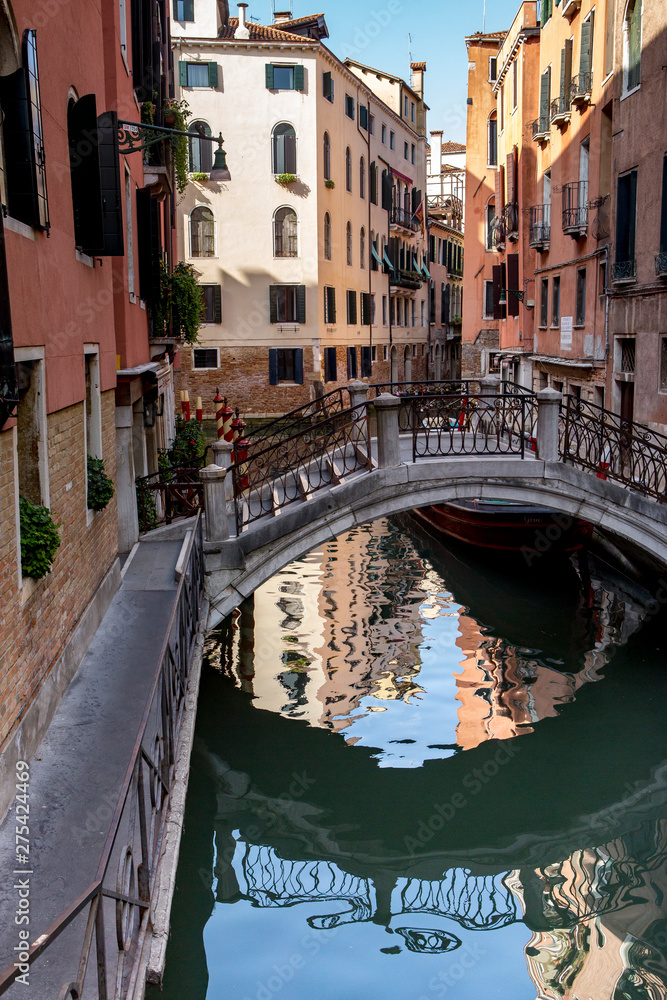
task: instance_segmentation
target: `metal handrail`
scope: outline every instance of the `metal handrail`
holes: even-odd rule
[[[531,438],[535,435],[537,412],[537,396],[529,390],[523,393],[479,394],[424,397],[412,401],[413,464],[420,458],[454,455],[516,455],[524,459]]]
[[[335,408],[341,410],[345,407],[342,392],[347,391],[346,387],[339,386],[314,400],[295,408],[246,434],[246,439],[253,443],[269,438],[282,427],[287,429],[301,421],[314,416],[321,416],[331,410],[331,401]]]
[[[119,941],[116,975],[128,956],[133,963],[140,956],[143,942],[148,931],[156,867],[159,856],[176,759],[177,745],[193,646],[200,621],[200,600],[204,584],[204,565],[202,519],[198,514],[187,554],[187,569],[181,577],[149,695],[95,876],[92,882],[28,948],[28,964],[32,965],[86,908],[90,907],[76,979],[62,987],[61,997],[83,996],[91,953],[95,943],[97,991],[100,1000],[116,995],[108,982],[107,943],[104,932],[104,899],[115,900],[118,927],[127,928],[128,940]],[[129,883],[124,891],[105,886],[123,822],[130,825],[130,839],[120,856],[119,873],[128,874]],[[19,968],[12,964],[0,974],[0,996],[8,990],[19,974]],[[156,716],[157,731],[149,734],[150,750],[144,745],[151,718]],[[142,863],[135,865],[133,852],[138,836]],[[124,978],[135,981],[137,973],[135,965]],[[140,830],[135,829],[137,812]]]

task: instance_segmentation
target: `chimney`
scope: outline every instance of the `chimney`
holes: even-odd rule
[[[284,12],[274,11],[274,24],[279,24],[293,20],[292,19],[292,13],[289,11],[282,11]]]
[[[413,76],[412,88],[418,96],[420,100],[424,100],[424,74],[426,71],[426,62],[412,62],[410,66]]]
[[[244,2],[238,4],[239,13],[238,17],[239,23],[234,35],[235,39],[245,40],[249,40],[250,36],[250,32],[246,23],[245,14],[248,4]]]
[[[434,130],[430,132],[431,138],[431,173],[435,175],[440,173],[442,162],[442,144],[443,130]]]

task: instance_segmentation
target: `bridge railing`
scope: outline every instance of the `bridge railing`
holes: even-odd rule
[[[367,405],[360,405],[337,413],[293,434],[288,438],[275,441],[261,450],[249,450],[247,458],[237,460],[231,467],[235,504],[236,526],[239,533],[250,524],[268,514],[276,514],[291,504],[304,500],[317,491],[340,482],[344,477],[362,470],[370,471],[372,467],[370,432]]]
[[[78,963],[72,967],[71,977],[58,994],[58,1000],[78,1000],[87,996],[104,1000],[135,996],[140,958],[150,927],[157,871],[176,764],[179,736],[194,645],[200,621],[200,601],[204,583],[204,565],[202,521],[198,515],[150,692],[94,880],[29,947],[30,965],[46,952],[55,959],[55,968],[62,962],[62,955],[55,942],[62,934],[71,948],[72,934],[82,931],[83,942]],[[19,968],[12,964],[0,974],[0,996],[6,992],[19,974]],[[42,965],[38,962],[33,974],[39,975]]]
[[[370,402],[379,395],[387,393],[397,396],[401,401],[401,405],[399,409],[399,431],[404,433],[413,430],[413,412],[412,403],[413,399],[427,396],[450,395],[457,395],[462,397],[481,390],[479,380],[462,380],[390,382],[376,383],[369,386],[369,393],[368,397]]]
[[[613,480],[662,502],[667,502],[667,437],[642,424],[627,420],[588,401],[569,395],[564,399],[561,415],[561,456],[563,461],[595,473],[599,478]]]
[[[330,418],[348,408],[350,404],[349,390],[344,386],[340,386],[321,396],[274,419],[250,432],[246,436],[254,448],[288,438],[302,430],[306,430],[314,423]]]
[[[525,393],[495,395],[471,393],[466,395],[454,394],[413,399],[411,418],[413,441],[413,462],[420,458],[459,455],[517,455],[523,458],[535,450],[535,442],[537,415],[537,399],[533,394]]]

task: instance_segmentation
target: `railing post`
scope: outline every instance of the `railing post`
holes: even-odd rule
[[[369,386],[368,384],[359,380],[354,380],[347,384],[347,388],[350,396],[350,406],[353,408],[364,408],[367,401]]]
[[[560,407],[563,398],[562,393],[550,388],[545,388],[537,393],[538,406],[537,427],[537,455],[539,459],[549,462],[555,462],[559,460],[559,425]]]
[[[382,393],[373,402],[376,412],[377,426],[378,468],[394,468],[400,466],[402,462],[400,451],[399,426],[399,409],[401,405],[400,397],[387,393]]]
[[[233,443],[221,439],[213,442],[211,447],[213,452],[213,464],[228,471],[233,463]],[[225,496],[227,501],[233,500],[233,487],[232,476],[228,475],[225,480]]]
[[[206,523],[206,539],[210,542],[224,541],[230,537],[227,512],[225,483],[227,470],[213,464],[199,471],[200,480],[204,483],[204,500]]]
[[[500,389],[501,379],[495,375],[487,375],[479,380],[480,392],[479,419],[482,427],[487,434],[493,428],[494,424],[495,411],[494,400],[500,393]],[[500,434],[500,426],[496,426],[496,433]]]

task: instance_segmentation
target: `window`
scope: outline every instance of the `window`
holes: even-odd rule
[[[359,168],[360,172],[360,179],[359,183],[360,191],[360,197],[365,200],[365,179],[366,175],[365,160],[363,156],[360,159],[360,164]]]
[[[331,179],[331,152],[329,135],[325,131],[323,141],[323,165],[324,179],[327,180]]]
[[[576,307],[575,322],[577,326],[582,326],[585,324],[586,304],[586,267],[577,270],[576,291]]]
[[[208,324],[220,324],[222,321],[221,296],[221,286],[217,284],[211,285],[202,285],[201,287],[204,312],[202,322]]]
[[[324,347],[324,382],[333,382],[337,381],[337,362],[336,347]]]
[[[334,324],[336,321],[336,311],[335,288],[331,286],[324,286],[324,315],[325,323]]]
[[[581,32],[579,74],[580,72],[579,88],[580,92],[590,91],[591,87],[591,73],[593,61],[594,21],[595,12],[592,10],[586,20],[582,23]]]
[[[387,326],[388,318],[388,306],[387,295],[382,295],[382,322],[383,326]],[[385,353],[384,360],[387,360]]]
[[[357,350],[356,346],[349,346],[347,349],[347,379],[357,379]]]
[[[23,38],[23,68],[0,78],[0,99],[2,103],[2,121],[5,143],[4,147],[7,193],[7,206],[10,215],[27,225],[49,230],[49,222],[41,107],[35,30],[25,30]],[[95,131],[97,123],[93,122]]]
[[[395,150],[395,133],[392,131],[390,131],[390,148],[391,150]]]
[[[352,192],[352,171],[351,152],[350,147],[347,146],[345,156],[345,166],[346,188],[348,192]]]
[[[404,142],[404,159],[408,161],[409,155],[409,146],[408,142]]]
[[[274,216],[274,257],[298,257],[298,222],[296,212],[291,207],[284,207],[277,210]]]
[[[605,32],[605,62],[604,71],[605,77],[611,73],[613,66],[614,34],[614,0],[606,0],[606,6],[605,15],[606,19]]]
[[[487,166],[498,166],[498,141],[497,114],[494,110],[489,117],[487,127]]]
[[[426,326],[426,305],[425,300],[421,300],[421,326],[424,327]]]
[[[382,352],[382,360],[386,362],[387,360],[388,362],[389,354],[388,345],[383,345]]]
[[[269,285],[270,299],[270,320],[271,324],[282,323],[306,323],[305,285]]]
[[[218,356],[218,348],[195,348],[193,352],[193,368],[198,369],[216,369],[219,367]]]
[[[552,316],[551,325],[554,327],[559,327],[560,323],[560,277],[554,277],[552,280]]]
[[[270,348],[269,353],[269,384],[274,385],[283,383],[292,384],[303,384],[303,350],[299,348]]]
[[[553,4],[553,0],[542,0],[541,11],[541,25],[543,26],[547,23],[551,16]]]
[[[361,292],[360,295],[361,326],[369,326],[371,323],[371,295],[367,292]]]
[[[324,256],[327,261],[332,259],[331,228],[331,219],[329,214],[327,211],[324,218]]]
[[[540,318],[540,326],[546,328],[548,325],[548,297],[549,283],[548,278],[542,278],[541,283]]]
[[[86,454],[98,459],[103,458],[102,443],[102,424],[100,378],[99,373],[99,349],[97,345],[84,345],[86,396],[86,411],[85,416],[86,438]]]
[[[351,223],[349,220],[346,227],[346,258],[348,266],[352,266],[353,261],[352,236],[352,228]]]
[[[359,127],[364,130],[368,131],[368,106],[359,103]]]
[[[323,72],[323,95],[330,103],[334,103],[334,81],[331,72]]]
[[[381,140],[382,144],[386,145],[387,139],[387,128],[386,124],[383,123],[381,127]]]
[[[272,134],[272,144],[273,174],[278,175],[286,173],[297,174],[296,136],[295,129],[288,123],[279,123],[274,128]]]
[[[493,282],[485,279],[484,284],[484,318],[493,318]]]
[[[345,115],[352,120],[354,120],[355,114],[355,102],[354,97],[346,94],[345,97]]]
[[[373,161],[370,166],[369,171],[369,193],[371,204],[378,205],[378,175],[376,163]]]
[[[198,173],[202,172],[209,173],[212,168],[212,143],[208,141],[191,137],[189,140],[189,168],[191,173]],[[211,135],[211,130],[207,123],[200,121],[196,121],[188,126],[188,130],[192,132],[197,132],[202,137]]]
[[[416,325],[416,302],[413,298],[411,301],[411,324],[414,328]]]
[[[214,216],[211,208],[200,206],[194,209],[190,216],[191,258],[206,257],[211,258],[215,256],[215,229]]]
[[[270,90],[291,90],[304,91],[304,67],[300,65],[266,64],[266,88]]]
[[[181,22],[190,22],[194,21],[194,0],[174,0],[174,20]]]
[[[415,102],[411,102],[411,113],[410,115],[412,124],[413,123],[415,123],[416,119],[416,107]]]
[[[518,102],[518,61],[516,57],[513,63],[512,84],[512,110],[516,110]]]
[[[629,262],[635,259],[636,208],[637,182],[637,171],[633,170],[619,177],[617,185],[616,253],[616,262]]]
[[[642,13],[642,0],[629,0],[623,25],[624,31],[624,91],[628,92],[639,86],[641,78]]]
[[[357,298],[355,290],[348,290],[346,294],[347,302],[347,321],[348,325],[355,325],[357,322]]]
[[[218,79],[218,67],[216,62],[181,62],[179,65],[179,79],[181,86],[192,88],[202,88],[217,87]]]
[[[360,260],[359,262],[361,270],[366,268],[366,234],[365,227],[362,227],[360,231]]]
[[[494,231],[495,209],[495,200],[490,200],[487,204],[485,214],[486,241],[485,245],[487,250],[494,250]]]
[[[369,111],[369,131],[371,135],[375,135],[375,118]]]
[[[370,297],[371,314],[370,318],[370,322],[373,327],[376,323],[376,297],[374,292]]]
[[[415,144],[411,144],[411,163],[415,165],[416,159],[416,148]]]
[[[500,89],[500,96],[499,100],[500,106],[500,131],[502,132],[504,129],[504,85],[502,85]]]
[[[16,433],[19,495],[37,505],[49,506],[50,497],[49,492],[46,402],[43,349],[35,348],[15,349],[16,369],[19,401],[16,412]]]
[[[489,83],[495,83],[497,79],[497,57],[489,57]]]
[[[667,392],[667,337],[660,337],[660,363],[659,368],[660,388],[660,392]]]

